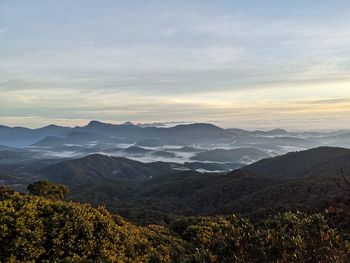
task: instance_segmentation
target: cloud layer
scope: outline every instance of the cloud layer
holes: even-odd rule
[[[22,124],[38,126],[53,122],[72,125],[81,124],[90,119],[116,121],[177,121],[186,120],[205,121],[214,120],[224,126],[238,126],[252,128],[282,127],[296,129],[345,128],[345,122],[350,120],[349,110],[350,86],[350,5],[348,1],[295,1],[291,4],[283,4],[279,1],[250,1],[250,5],[242,1],[144,1],[61,1],[57,2],[35,1],[35,5],[22,1],[1,1],[0,6],[0,122],[11,125]]]

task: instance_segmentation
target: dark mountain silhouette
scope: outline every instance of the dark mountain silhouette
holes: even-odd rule
[[[265,159],[245,167],[246,170],[257,173],[261,175],[273,177],[304,177],[311,176],[334,175],[338,174],[340,168],[350,171],[350,149],[331,147],[320,147],[304,151],[287,153],[289,154],[267,159]]]
[[[83,158],[65,161],[47,167],[39,172],[43,177],[52,181],[70,186],[74,188],[82,184],[88,183],[93,184],[97,182],[104,183],[115,182],[120,180],[124,180],[132,183],[147,180],[154,177],[163,176],[174,171],[175,164],[159,162],[149,163],[144,163],[120,157],[111,157],[97,154],[93,154]]]

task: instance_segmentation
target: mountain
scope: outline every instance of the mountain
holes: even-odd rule
[[[251,131],[246,130],[237,128],[230,128],[226,130],[234,134],[239,135],[251,135],[270,136],[286,136],[291,134],[293,134],[283,129],[275,129],[267,131],[263,131],[259,130]]]
[[[313,149],[297,152],[292,152],[281,156],[265,159],[245,167],[244,169],[251,172],[257,173],[264,176],[280,177],[284,178],[293,177],[321,176],[326,175],[337,175],[340,169],[342,168],[350,173],[350,149],[331,147],[319,147]]]
[[[62,147],[66,145],[85,145],[91,143],[95,143],[108,141],[108,137],[105,136],[100,134],[89,132],[82,132],[72,131],[74,132],[70,132],[64,137],[62,137],[48,136],[37,142],[31,145],[31,146],[40,147]]]
[[[60,136],[51,134],[46,136],[65,137],[68,136],[66,139],[72,134],[94,134],[103,137],[105,142],[118,143],[136,143],[140,146],[159,146],[169,144],[185,145],[189,143],[214,143],[232,138],[234,135],[228,131],[211,124],[202,123],[183,125],[178,125],[174,127],[167,128],[149,127],[140,127],[129,122],[122,124],[112,124],[96,121],[92,121],[85,126],[77,127],[70,130],[60,133]],[[54,147],[56,143],[72,143],[67,141],[62,142],[58,139],[53,142],[51,137],[49,140],[39,141],[32,143],[36,146],[47,146]],[[88,142],[89,139],[84,136],[80,138],[80,143]],[[49,144],[50,140],[52,141],[53,145]],[[99,141],[101,138],[93,139]],[[42,140],[45,136],[43,136],[40,140]]]
[[[2,145],[16,147],[23,147],[28,146],[48,136],[59,136],[65,132],[66,132],[71,128],[53,125],[49,125],[41,128],[36,129],[32,129],[20,127],[11,127],[1,126],[0,131],[0,144]]]
[[[266,131],[261,131],[257,130],[252,132],[253,134],[267,136],[285,136],[291,133],[289,133],[289,132],[283,129],[272,129],[274,130]]]
[[[149,152],[152,152],[152,150],[145,149],[141,147],[135,146],[131,146],[123,150],[126,153],[133,155],[142,155]]]
[[[128,135],[132,136],[134,134],[143,129],[139,126],[133,125],[117,124],[113,124],[105,123],[97,121],[91,121],[85,126],[80,127],[76,127],[72,130],[74,131],[83,132],[88,132],[100,134],[107,136],[128,137]]]
[[[138,141],[148,139],[156,139],[161,140],[165,143],[179,143],[181,144],[189,142],[196,143],[194,142],[203,141],[207,142],[211,140],[219,140],[232,137],[231,133],[223,129],[211,124],[202,123],[183,125],[178,125],[174,127],[167,128],[149,127],[144,128],[136,125],[117,125],[104,123],[95,121],[92,121],[86,126],[74,128],[73,130],[93,132],[125,139]]]
[[[122,124],[120,125],[131,126],[137,126],[135,124],[129,121],[127,121]]]
[[[54,182],[61,183],[74,188],[82,184],[93,184],[99,181],[107,184],[110,182],[116,182],[122,180],[134,183],[147,180],[174,172],[173,168],[177,166],[175,164],[158,162],[150,163],[144,163],[120,157],[111,157],[98,154],[94,154],[83,158],[65,161],[47,167],[39,171],[39,172],[43,178],[48,179]]]
[[[35,143],[29,146],[40,147],[51,147],[60,146],[65,144],[65,139],[60,137],[50,136],[46,136],[46,137]]]
[[[145,182],[140,194],[140,198],[149,200],[153,207],[167,210],[170,206],[172,211],[180,214],[182,213],[194,215],[199,214],[219,214],[238,213],[249,214],[257,212],[261,209],[266,209],[272,211],[295,209],[311,211],[321,211],[330,205],[335,204],[344,199],[344,194],[339,187],[339,184],[344,184],[339,174],[339,168],[344,167],[345,176],[350,175],[350,150],[346,149],[326,147],[322,147],[306,151],[292,153],[278,157],[263,160],[239,170],[225,174],[199,174],[188,171],[170,178],[161,177]]]
[[[223,162],[232,162],[230,163],[251,162],[258,160],[268,157],[270,156],[266,153],[260,150],[254,148],[250,148],[245,147],[241,148],[227,150],[225,149],[218,149],[210,150],[198,153],[191,159],[200,161]]]
[[[350,175],[350,149],[327,147],[320,147],[314,149],[286,154],[278,157],[264,159],[240,169],[226,173],[201,173],[192,169],[216,171],[220,167],[231,169],[240,166],[233,163],[206,163],[195,162],[182,165],[162,162],[143,163],[125,158],[107,156],[96,154],[77,159],[56,162],[46,161],[46,166],[42,168],[45,162],[32,165],[30,171],[24,170],[28,165],[16,168],[25,182],[41,179],[48,179],[54,182],[65,184],[71,188],[70,198],[78,201],[89,202],[95,205],[104,205],[110,209],[138,223],[154,223],[169,222],[169,218],[175,218],[185,215],[211,215],[237,213],[237,214],[252,215],[262,210],[271,213],[288,210],[296,210],[318,212],[334,204],[340,205],[346,203],[343,192],[340,187],[345,185],[339,173],[340,168],[343,168],[345,177]],[[2,172],[2,180],[12,185],[20,184],[19,176],[11,172],[6,174]]]
[[[271,213],[287,210],[300,210],[318,212],[337,202],[344,197],[338,185],[342,183],[337,171],[342,167],[347,171],[350,163],[350,150],[339,148],[322,147],[315,149],[287,154],[279,157],[265,159],[241,169],[228,173],[201,173],[191,170],[184,171],[188,168],[198,168],[198,164],[185,164],[184,166],[160,162],[147,164],[122,158],[115,158],[99,155],[93,155],[80,159],[62,162],[40,171],[42,178],[46,178],[59,183],[64,183],[72,188],[71,199],[90,202],[96,205],[104,204],[110,209],[138,223],[146,223],[162,222],[167,220],[169,213],[174,216],[189,215],[210,215],[235,213],[242,214],[253,214],[265,209]],[[208,165],[210,169],[215,169],[215,165]]]

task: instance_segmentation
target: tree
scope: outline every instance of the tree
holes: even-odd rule
[[[43,180],[41,181],[35,182],[31,184],[27,187],[27,189],[31,195],[41,196],[43,197],[55,199],[63,199],[69,192],[69,188],[64,185],[51,182],[47,180]]]

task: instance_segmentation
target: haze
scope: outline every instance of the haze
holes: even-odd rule
[[[3,125],[37,127],[52,123],[72,126],[85,124],[92,119],[116,123],[129,120],[135,122],[191,121],[202,122],[212,122],[222,127],[232,127],[268,129],[278,127],[294,130],[341,129],[346,127],[350,120],[350,1],[316,1],[278,1],[131,1],[83,1],[10,1],[2,0],[0,6],[0,122]]]

